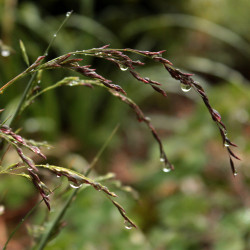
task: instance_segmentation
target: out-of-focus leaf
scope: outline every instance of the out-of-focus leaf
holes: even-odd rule
[[[27,66],[29,66],[29,60],[26,50],[25,46],[22,40],[19,40],[21,50],[23,58]]]
[[[201,18],[189,15],[183,14],[164,14],[148,17],[142,18],[129,22],[124,28],[121,33],[125,39],[130,39],[137,35],[149,30],[175,26],[192,29],[194,30],[198,30],[216,38],[230,45],[239,51],[244,56],[250,57],[250,47],[248,43],[240,36],[234,32],[222,26],[208,20]]]

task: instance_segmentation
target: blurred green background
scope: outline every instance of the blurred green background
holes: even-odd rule
[[[50,163],[82,171],[93,158],[109,136],[116,125],[121,124],[118,131],[99,160],[94,176],[114,172],[119,181],[134,188],[136,192],[124,192],[115,181],[104,183],[119,194],[118,200],[138,226],[138,230],[126,230],[121,217],[114,206],[103,195],[89,188],[80,192],[64,218],[66,226],[61,229],[59,235],[52,240],[46,249],[158,249],[204,249],[233,250],[250,249],[250,198],[249,191],[250,169],[249,165],[250,137],[250,73],[249,69],[250,55],[249,0],[191,0],[183,1],[161,0],[126,0],[118,1],[70,0],[30,1],[4,0],[0,2],[0,34],[2,53],[5,45],[11,55],[0,55],[0,80],[1,86],[26,68],[19,46],[19,39],[23,40],[31,61],[42,55],[53,35],[64,18],[67,11],[75,11],[58,35],[50,52],[49,59],[71,51],[100,47],[108,43],[113,48],[131,48],[154,51],[166,49],[164,56],[185,72],[195,73],[194,77],[206,90],[213,107],[220,112],[229,132],[229,138],[239,146],[235,151],[243,161],[235,163],[239,174],[235,179],[232,175],[226,151],[222,145],[220,135],[202,101],[194,92],[183,93],[178,82],[170,78],[161,65],[145,60],[146,65],[138,69],[141,74],[163,83],[169,97],[164,98],[150,88],[137,82],[127,73],[100,59],[84,58],[83,64],[91,64],[102,75],[121,85],[152,121],[162,139],[168,157],[175,167],[175,171],[164,173],[159,158],[158,146],[145,126],[137,121],[135,115],[125,104],[114,98],[103,89],[78,87],[64,87],[45,94],[25,111],[19,121],[22,136],[50,142],[54,146],[52,150],[45,150]],[[1,208],[5,208],[0,223],[1,245],[14,227],[38,200],[39,196],[31,184],[22,178],[3,175],[0,182],[1,198]],[[43,171],[43,181],[51,188],[63,184],[51,197],[52,211],[49,218],[45,206],[41,205],[24,224],[10,243],[10,249],[28,249],[44,229],[41,225],[46,226],[43,222],[55,216],[71,191],[66,180],[61,180]],[[5,116],[10,115],[29,79],[24,78],[9,88],[0,98],[1,108],[5,108]],[[73,73],[60,70],[42,73],[41,89]]]

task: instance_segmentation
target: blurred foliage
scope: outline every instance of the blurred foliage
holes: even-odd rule
[[[203,104],[195,93],[183,93],[177,83],[153,63],[141,69],[141,74],[163,83],[169,97],[165,99],[146,86],[142,86],[126,73],[99,59],[85,58],[84,63],[93,65],[100,74],[122,85],[129,95],[152,120],[160,134],[169,157],[175,166],[175,171],[163,174],[158,156],[158,150],[148,130],[136,120],[134,114],[123,104],[101,89],[71,88],[65,87],[45,94],[24,113],[18,122],[26,138],[50,141],[55,147],[45,152],[52,164],[68,167],[72,166],[79,171],[93,158],[117,123],[122,124],[119,131],[98,164],[96,173],[103,174],[112,170],[124,184],[132,185],[139,194],[139,199],[135,200],[112,183],[104,183],[119,194],[119,201],[137,224],[139,230],[125,230],[119,214],[111,203],[91,189],[81,190],[65,217],[66,225],[46,249],[178,249],[200,249],[237,250],[250,248],[250,209],[249,178],[250,124],[249,120],[250,110],[249,64],[250,56],[249,12],[250,2],[246,0],[234,0],[144,1],[140,0],[104,1],[85,0],[77,1],[24,1],[6,0],[0,2],[0,25],[1,52],[7,48],[11,56],[0,56],[0,80],[2,85],[26,68],[19,46],[19,38],[23,41],[31,62],[41,55],[68,10],[74,9],[75,13],[57,37],[49,57],[58,56],[69,51],[79,50],[111,44],[111,47],[129,47],[144,50],[167,50],[166,57],[183,70],[196,73],[195,77],[206,89],[212,105],[220,112],[233,140],[239,147],[237,151],[243,159],[239,165],[237,178],[232,178],[227,157],[222,145],[219,134]],[[32,207],[38,198],[30,184],[21,177],[0,176],[1,204],[6,208],[1,221],[2,237],[6,240],[12,229]],[[18,232],[11,243],[17,250],[32,243],[25,228],[30,227],[31,236],[36,237],[31,225],[41,225],[60,208],[69,194],[67,180],[63,180],[62,185],[51,198],[53,211],[48,215],[43,204]],[[0,97],[0,107],[6,109],[3,117],[9,117],[28,80],[23,78]],[[40,84],[45,87],[67,76],[70,72],[55,71],[43,73]],[[61,183],[44,171],[44,181],[53,188]]]

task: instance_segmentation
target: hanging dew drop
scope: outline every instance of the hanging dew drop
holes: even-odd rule
[[[238,172],[234,172],[234,176],[237,176],[238,174]]]
[[[5,93],[1,90],[0,93],[1,94]]]
[[[77,189],[81,187],[83,185],[81,184],[70,183],[70,187],[75,188],[73,189]]]
[[[70,86],[78,85],[78,82],[76,81],[71,81],[71,85]]]
[[[156,54],[151,57],[154,59],[155,59],[159,57],[162,57],[162,54]]]
[[[191,86],[186,84],[181,84],[181,89],[183,92],[187,92],[191,90]]]
[[[119,65],[120,70],[125,71],[129,68],[128,67],[120,64]]]
[[[55,37],[58,35],[56,34],[52,35]]]
[[[229,147],[230,145],[226,140],[224,144],[225,147]]]
[[[133,226],[129,221],[125,220],[124,223],[125,229],[128,229],[129,230],[133,228]]]
[[[161,170],[163,170],[163,172],[167,173],[171,171],[171,169],[166,167],[165,167]]]
[[[213,109],[212,108],[213,113],[214,114],[212,115],[216,117],[214,118],[213,116],[213,120],[214,119],[216,119],[216,120],[220,122],[221,120],[221,116],[219,112],[217,110]]]
[[[132,229],[132,226],[125,226],[125,228],[129,230]]]
[[[10,51],[5,49],[1,51],[1,56],[6,57],[8,57],[10,55]]]
[[[68,17],[72,14],[71,13],[70,11],[66,13],[66,17]]]
[[[160,162],[165,162],[165,160],[162,156],[160,159]]]

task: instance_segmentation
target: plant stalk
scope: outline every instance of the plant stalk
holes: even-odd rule
[[[61,210],[57,215],[54,220],[50,225],[47,232],[44,234],[39,244],[38,248],[34,248],[37,250],[43,250],[45,246],[46,246],[53,231],[56,226],[60,221],[63,217],[70,205],[72,201],[80,189],[75,189],[71,194]],[[117,131],[120,125],[118,123],[110,135],[100,149],[97,154],[92,161],[89,168],[84,175],[87,177],[93,169],[98,161],[101,155],[104,151],[113,137],[114,135]]]

